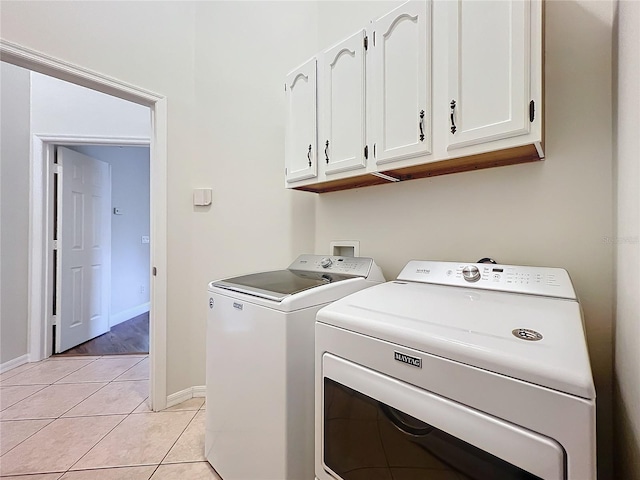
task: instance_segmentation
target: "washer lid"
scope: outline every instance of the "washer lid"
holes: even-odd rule
[[[210,283],[210,287],[217,287],[279,302],[291,295],[317,287],[353,278],[367,278],[373,270],[375,276],[379,269],[369,257],[349,257],[302,254],[285,270],[280,270],[256,273],[226,279]],[[378,281],[385,281],[380,272]]]
[[[571,300],[410,282],[395,281],[374,286],[343,298],[320,310],[317,317],[317,321],[490,371],[588,399],[595,398],[595,393],[579,303]]]
[[[235,277],[212,283],[212,286],[243,293],[280,302],[286,297],[312,288],[347,279],[352,277],[331,273],[321,273],[287,270],[278,270]]]

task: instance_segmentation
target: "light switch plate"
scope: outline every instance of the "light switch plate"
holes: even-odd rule
[[[193,202],[194,206],[206,206],[211,205],[212,201],[212,189],[208,188],[197,188],[199,189],[194,189],[193,194]]]

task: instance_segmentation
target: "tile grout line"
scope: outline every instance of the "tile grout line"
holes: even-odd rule
[[[38,430],[27,437],[5,452],[1,452],[0,458],[16,448],[54,422],[62,417],[66,413],[73,408],[74,408],[88,398],[94,394],[92,394],[87,397],[60,415],[56,417],[17,419],[22,421],[29,420],[52,420],[44,425]],[[54,383],[47,384],[41,389],[28,396],[3,410],[2,411],[6,410],[18,404],[39,392],[40,392],[51,386],[55,385],[55,381]],[[44,361],[38,362],[34,362],[34,367],[38,364],[42,364],[48,360],[46,358]],[[79,368],[78,370],[93,363],[91,362]],[[99,388],[95,393],[106,386],[106,384]],[[10,420],[0,420],[0,424],[5,421],[12,421]],[[16,386],[30,386],[28,385],[13,385]],[[76,369],[74,372],[70,372],[69,375],[77,371]],[[61,377],[58,381],[66,377]],[[40,383],[35,385],[41,385]],[[70,383],[65,385],[71,385]],[[31,370],[28,369],[24,371]]]
[[[147,358],[149,357],[147,356],[148,357],[143,357],[137,362],[128,369],[122,373],[112,380],[112,382],[114,382],[123,375],[124,375],[132,369],[139,365],[139,364]],[[145,379],[148,380],[149,380],[149,378]],[[122,380],[125,381],[129,381],[127,380]],[[131,380],[134,381],[136,380]]]
[[[64,472],[62,476],[63,476],[72,471],[72,468],[78,463],[86,456],[103,440],[112,432],[131,415],[140,405],[140,404],[129,413],[124,415],[120,422],[119,422],[111,429],[107,432],[86,452]],[[112,383],[122,383],[120,382],[116,382],[117,378],[124,374],[136,366],[143,361],[146,357],[142,357],[139,362],[137,362],[124,372],[112,380],[108,381],[103,388]],[[92,415],[89,417],[95,417],[101,415]],[[141,403],[142,403],[147,399],[145,398]],[[109,467],[112,468],[118,468],[116,467]],[[72,418],[77,418],[75,417],[69,417]],[[89,469],[92,470],[97,470],[95,469]]]
[[[84,368],[87,367],[98,360],[100,360],[104,358],[102,357],[95,359],[91,362],[70,373],[59,379],[55,382],[56,384],[62,380]],[[139,361],[134,364],[126,370],[115,378],[119,378],[122,374],[123,375],[136,366],[141,362]],[[101,382],[72,382],[68,384],[79,383],[103,383]],[[115,381],[115,379],[108,381],[109,383],[113,381]],[[72,358],[74,357],[69,357]],[[58,361],[60,360],[55,360]]]
[[[1,453],[0,458],[19,446],[42,430],[56,421],[65,418],[82,418],[108,416],[124,415],[120,422],[119,422],[96,442],[92,448],[83,455],[64,472],[63,471],[62,476],[68,472],[76,464],[121,423],[130,415],[134,412],[133,411],[128,414],[98,415],[90,415],[78,417],[62,417],[68,412],[103,389],[108,385],[115,382],[115,379],[103,383],[105,384],[94,392],[56,417],[39,418],[29,419],[3,420],[7,421],[48,420],[52,420],[5,452]],[[2,410],[3,411],[19,403],[49,387],[55,385],[73,385],[95,383],[102,383],[104,382],[81,382],[62,384],[58,384],[59,381],[102,358],[103,357],[99,357],[82,366],[57,380],[53,383],[45,384],[34,384],[37,385],[45,385],[41,389],[10,406]],[[117,378],[136,366],[147,357],[142,357],[140,361],[135,363],[128,369],[116,378]],[[47,361],[47,358],[43,361],[39,362],[34,362],[34,367]],[[11,385],[14,386],[30,386],[28,385]],[[25,372],[32,369],[28,368]],[[50,472],[54,474],[59,472]],[[19,372],[17,375],[24,372]]]
[[[17,386],[40,385],[45,385],[50,386],[72,374],[85,367],[96,361],[98,359],[94,359],[88,363],[62,376],[52,383],[42,384],[34,383],[36,384],[22,384],[6,385],[2,385],[5,381],[9,379],[19,375],[24,372],[21,372],[16,375],[4,380],[0,383],[0,387],[13,386]],[[38,362],[34,362],[34,367],[47,363],[50,361],[47,359]],[[26,372],[32,369],[30,368],[24,371]]]
[[[162,463],[167,457],[171,451],[175,446],[179,440],[186,431],[189,426],[194,420],[199,410],[196,410],[194,415],[190,421],[187,424],[183,430],[168,450],[154,470],[152,474],[148,479],[151,480],[160,467],[164,463]],[[190,462],[177,462],[180,463],[192,463]],[[153,412],[156,413],[158,412]]]
[[[43,384],[35,384],[31,385],[14,385],[2,387],[0,387],[0,394],[2,389],[2,388],[13,387],[22,387],[37,386],[41,386],[43,387],[38,390],[37,390],[25,397],[1,409],[0,408],[0,413],[29,398],[39,392],[51,385]]]
[[[55,418],[45,418],[41,419],[32,419],[12,420],[14,421],[18,421],[51,420],[40,428],[5,452],[1,452],[0,458],[4,456],[35,435],[56,420]],[[3,422],[13,421],[11,420],[7,420]],[[0,477],[2,476],[0,473]]]
[[[12,375],[9,375],[4,378],[0,380],[0,384],[5,381],[18,375],[21,373],[25,372],[36,366],[42,362],[27,362],[27,364],[25,364],[12,368],[13,369],[7,371],[0,375],[5,375],[19,368],[24,365],[28,365],[29,363],[33,363],[32,364],[29,368],[25,368],[24,370],[17,372]]]

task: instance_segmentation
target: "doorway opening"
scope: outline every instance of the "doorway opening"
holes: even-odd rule
[[[149,354],[150,256],[149,147],[144,145],[78,145],[54,145],[53,163],[50,167],[51,182],[53,186],[50,198],[52,203],[49,235],[54,241],[54,250],[50,251],[53,280],[49,294],[52,314],[56,320],[52,326],[52,348],[57,356],[141,354]],[[103,197],[83,194],[82,189],[96,189],[95,182],[84,179],[93,185],[73,185],[80,180],[70,178],[71,170],[80,171],[84,168],[104,169],[104,181],[111,190]],[[82,220],[75,214],[75,196],[92,206],[85,205]],[[111,262],[103,268],[98,268],[99,260]],[[83,238],[85,242],[77,242],[76,238]],[[93,219],[95,212],[102,214]]]
[[[121,81],[51,57],[17,44],[0,39],[0,60],[26,69],[150,108],[151,122],[151,133],[148,142],[150,150],[150,237],[154,239],[150,247],[150,256],[153,274],[150,285],[150,324],[149,341],[150,363],[150,394],[151,408],[157,411],[166,407],[166,359],[167,263],[167,102],[166,97]],[[48,240],[47,235],[48,208],[47,195],[49,186],[45,163],[47,147],[53,142],[64,143],[64,138],[46,133],[31,136],[29,188],[28,303],[27,317],[29,336],[28,361],[39,361],[52,354],[52,344],[48,340],[47,329],[49,313],[47,309],[47,292],[52,281],[50,266],[47,261]],[[96,144],[111,143],[103,138],[85,138],[84,142]]]

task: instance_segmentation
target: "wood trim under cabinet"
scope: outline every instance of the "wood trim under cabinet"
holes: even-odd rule
[[[476,170],[532,162],[541,160],[535,145],[531,144],[522,146],[464,157],[445,160],[379,172],[388,176],[402,181]],[[318,193],[326,193],[389,183],[390,182],[372,174],[366,174],[347,178],[297,187],[293,189]]]

